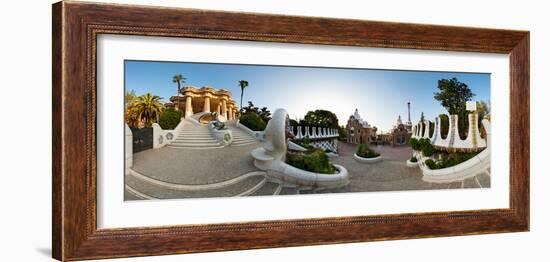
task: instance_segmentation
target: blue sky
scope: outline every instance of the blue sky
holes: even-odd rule
[[[428,119],[433,119],[439,114],[447,112],[433,97],[433,93],[437,91],[437,83],[438,79],[455,77],[469,86],[475,95],[473,100],[490,101],[490,74],[443,72],[385,70],[333,68],[221,64],[173,62],[125,61],[125,90],[135,90],[138,95],[149,92],[162,97],[166,100],[177,93],[177,85],[171,81],[174,74],[181,74],[188,79],[185,84],[199,87],[210,86],[231,91],[238,105],[240,94],[239,80],[247,80],[249,84],[244,93],[243,106],[250,100],[258,107],[266,106],[272,111],[278,108],[285,108],[293,119],[303,117],[309,110],[324,109],[334,112],[338,117],[340,125],[344,125],[357,107],[363,119],[385,132],[392,128],[399,114],[405,122],[407,115],[407,102],[411,101],[411,116],[413,123],[418,120],[422,111]]]

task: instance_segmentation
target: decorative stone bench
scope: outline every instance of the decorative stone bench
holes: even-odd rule
[[[254,149],[251,153],[251,154],[254,159],[254,165],[258,168],[262,170],[267,170],[272,164],[272,162],[275,158],[267,153],[265,149],[262,147],[261,147]]]
[[[349,176],[347,170],[342,166],[338,165],[334,165],[338,172],[334,174],[324,174],[311,172],[294,167],[284,162],[285,155],[287,151],[288,145],[285,132],[287,113],[284,109],[276,109],[272,118],[268,123],[264,133],[266,143],[262,146],[251,151],[255,166],[260,169],[266,171],[269,176],[288,184],[292,184],[299,187],[318,188],[336,188],[346,186],[349,182]],[[293,148],[300,149],[301,147],[291,144]]]
[[[361,163],[371,164],[381,162],[383,160],[382,156],[380,156],[372,158],[365,158],[361,157],[356,154],[354,154],[353,157],[355,160]]]

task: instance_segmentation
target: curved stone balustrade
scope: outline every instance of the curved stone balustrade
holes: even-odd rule
[[[444,139],[441,135],[441,120],[439,116],[435,120],[434,132],[430,137],[430,130],[429,132],[430,121],[425,121],[414,126],[412,132],[412,138],[420,139],[425,138],[430,140],[435,147],[450,149],[475,150],[487,147],[487,141],[481,137],[477,122],[478,122],[478,114],[469,114],[468,117],[469,122],[468,131],[468,136],[464,140],[460,138],[458,128],[458,115],[449,115],[449,126],[448,133]]]
[[[297,126],[295,127],[291,127],[291,129],[296,139],[300,140],[306,137],[313,140],[317,139],[335,138],[339,136],[338,130],[334,128],[323,128],[319,127],[301,126]],[[301,132],[303,128],[304,132]]]
[[[450,183],[460,181],[474,177],[480,174],[490,174],[489,170],[491,161],[491,150],[490,146],[491,138],[491,126],[489,120],[483,120],[482,123],[487,133],[487,147],[474,157],[464,162],[454,166],[446,168],[433,170],[429,169],[423,162],[427,159],[420,153],[416,155],[418,159],[420,169],[422,170],[423,176],[423,180],[427,182],[438,183]]]
[[[268,123],[265,130],[265,139],[266,143],[261,147],[255,149],[250,153],[254,159],[254,165],[258,168],[267,172],[269,176],[278,180],[301,187],[324,188],[335,188],[344,186],[349,183],[348,173],[344,166],[334,165],[339,172],[335,174],[327,174],[315,173],[299,169],[284,162],[287,150],[286,127],[287,112],[283,109],[278,109],[274,111],[272,119]],[[305,130],[306,134],[322,135],[316,133],[312,128],[306,126]]]

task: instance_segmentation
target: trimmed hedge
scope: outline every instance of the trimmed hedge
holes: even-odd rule
[[[252,112],[248,112],[241,115],[239,119],[239,122],[248,128],[254,131],[261,131],[265,130],[267,124],[261,117],[261,116],[256,113]]]
[[[175,129],[181,120],[182,114],[182,113],[183,112],[172,109],[167,109],[160,115],[159,120],[159,124],[163,130],[170,130]]]
[[[357,150],[356,154],[360,157],[367,158],[374,158],[380,156],[380,154],[369,148],[368,145],[364,144],[360,144],[357,149]]]
[[[426,160],[425,163],[430,169],[441,169],[451,167],[457,165],[466,161],[474,157],[478,153],[455,153],[451,156],[444,156],[441,160],[435,161],[431,159]]]
[[[418,161],[416,157],[414,155],[412,158],[411,156],[410,162],[415,163]]]
[[[324,151],[320,149],[315,148],[313,149],[309,149],[304,152],[294,152],[288,151],[286,157],[286,162],[290,165],[300,169],[308,171],[317,173],[330,174],[335,174],[336,169],[329,160],[328,155]]]
[[[418,139],[414,138],[409,139],[409,143],[414,151],[422,151],[423,155],[428,157],[433,155],[435,151],[435,149],[431,143],[429,139],[425,138]]]

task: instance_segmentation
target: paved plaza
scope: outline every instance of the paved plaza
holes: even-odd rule
[[[134,155],[134,164],[132,174],[126,176],[126,200],[190,198],[273,195],[285,195],[323,193],[363,192],[443,189],[480,188],[473,179],[447,184],[438,184],[423,182],[420,168],[411,168],[406,166],[406,161],[412,155],[412,149],[407,146],[371,146],[374,150],[381,154],[383,161],[371,164],[359,163],[353,158],[357,145],[340,142],[338,146],[339,156],[331,159],[334,164],[342,165],[348,170],[350,183],[346,187],[328,190],[316,190],[290,187],[273,181],[267,177],[267,173],[259,170],[254,166],[250,151],[263,145],[259,143],[240,146],[232,146],[216,149],[204,149],[196,150],[166,147],[158,149],[147,150]],[[486,175],[479,175],[478,179],[483,187],[490,187],[490,177]]]

